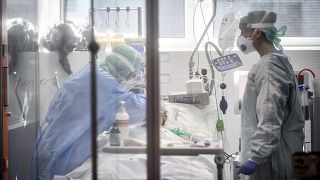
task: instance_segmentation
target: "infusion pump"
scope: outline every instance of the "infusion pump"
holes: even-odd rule
[[[185,93],[178,93],[169,95],[168,98],[169,102],[177,103],[181,103],[190,104],[198,106],[204,106],[209,105],[209,96],[208,92],[204,91],[206,92],[200,93],[193,93],[189,94]]]

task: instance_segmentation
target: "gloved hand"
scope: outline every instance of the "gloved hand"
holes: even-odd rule
[[[256,169],[258,166],[259,165],[254,162],[250,160],[247,160],[246,162],[241,165],[237,173],[239,175],[240,173],[245,175],[249,175],[253,174]]]

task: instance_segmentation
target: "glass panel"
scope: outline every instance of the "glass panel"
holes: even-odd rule
[[[216,123],[222,116],[220,112],[218,114],[216,101],[214,96],[215,92],[210,96],[208,92],[205,88],[203,79],[195,78],[189,81],[189,70],[188,61],[192,52],[188,51],[171,51],[160,52],[160,74],[161,112],[165,112],[166,121],[162,122],[160,129],[161,145],[163,155],[161,157],[161,179],[218,179],[216,165],[214,161],[215,154],[222,154],[221,134],[216,129]],[[202,67],[208,67],[205,63],[203,53],[201,57],[195,54],[194,59],[195,63],[194,70],[196,67],[200,74]],[[200,1],[189,2],[197,8],[200,16],[203,9],[208,7],[202,4],[200,12],[199,5]],[[209,76],[211,79],[211,73],[210,72],[201,78],[207,78],[206,83],[210,83]],[[179,19],[178,23],[184,24],[184,21],[192,22],[192,19]],[[171,27],[173,32],[179,32],[178,27]],[[202,27],[203,21],[202,17],[197,17]],[[165,7],[160,6],[160,12],[165,11]],[[160,23],[160,28],[167,25]],[[164,16],[159,13],[160,19]],[[188,17],[194,17],[193,16],[190,13]],[[165,17],[172,16],[167,14]],[[178,49],[181,47],[172,47]],[[200,27],[197,23],[195,26]],[[204,17],[208,19],[211,17]]]
[[[95,38],[100,47],[97,56],[97,78],[97,115],[98,173],[98,179],[124,179],[131,178],[144,179],[146,175],[146,167],[139,161],[146,161],[145,146],[141,146],[137,156],[126,146],[133,143],[144,145],[146,144],[145,136],[146,132],[143,126],[146,116],[145,105],[146,101],[144,88],[144,41],[142,36],[138,36],[138,21],[141,16],[139,5],[114,1],[106,4],[101,1],[96,1],[94,15]],[[45,126],[41,127],[44,133],[38,147],[38,175],[51,177],[57,175],[71,178],[90,177],[92,172],[91,165],[91,131],[90,127],[91,111],[91,94],[90,73],[91,69],[90,56],[87,46],[90,42],[89,11],[89,4],[83,1],[68,1],[66,21],[74,23],[67,26],[77,29],[80,36],[66,36],[65,43],[69,43],[74,49],[68,52],[68,58],[70,65],[70,70],[66,63],[56,65],[61,78],[59,89],[57,93],[50,101],[50,105],[44,119]],[[56,157],[47,158],[49,149],[55,149]],[[55,58],[61,59],[64,52],[58,48]],[[107,7],[111,8],[108,22],[113,23],[109,28],[106,23],[108,14]],[[126,25],[133,29],[127,29],[125,24],[128,13],[130,21]],[[47,151],[43,150],[49,141],[51,141]],[[84,12],[76,17],[74,11]],[[111,33],[110,28],[119,28]],[[63,47],[68,51],[69,46]],[[46,49],[50,51],[50,44]],[[130,8],[127,13],[126,6]],[[72,71],[72,76],[67,75]],[[60,130],[54,130],[57,126]],[[51,74],[57,72],[52,70]],[[63,77],[67,77],[64,82]],[[79,175],[79,171],[84,172]],[[120,105],[123,100],[123,106]]]
[[[9,90],[8,99],[8,111],[12,113],[8,118],[9,158],[9,179],[27,179],[28,173],[28,169],[33,150],[34,151],[37,123],[37,119],[39,118],[38,109],[39,95],[38,74],[39,72],[37,68],[38,60],[38,45],[37,41],[38,37],[38,17],[37,8],[38,2],[35,0],[28,0],[24,1],[8,0],[7,3],[7,15],[8,49],[9,81],[8,86]]]
[[[9,103],[9,111],[13,112],[9,120],[9,125],[10,179],[52,179],[59,176],[70,178],[83,178],[90,177],[92,172],[91,161],[91,93],[92,87],[90,83],[91,69],[91,55],[87,48],[91,40],[90,33],[89,1],[59,1],[46,0],[42,1],[17,2],[13,0],[8,0],[8,18],[23,18],[15,21],[15,29],[8,25],[9,33],[10,90]],[[146,117],[145,64],[145,39],[142,35],[145,19],[145,1],[134,1],[95,1],[94,21],[95,38],[100,47],[96,60],[97,102],[96,106],[97,120],[98,179],[146,179],[146,130],[145,123]],[[106,27],[107,15],[106,7],[110,8],[110,14],[108,22],[112,23],[111,27]],[[129,147],[138,147],[138,151]],[[64,9],[66,21],[64,22]]]
[[[278,16],[277,21],[277,25],[280,26],[287,25],[287,30],[286,37],[320,37],[320,32],[317,30],[319,26],[317,19],[320,14],[317,7],[320,7],[320,1],[314,0],[258,0],[235,0],[232,4],[227,1],[219,1],[217,8],[217,15],[216,19],[222,19],[223,15],[231,8],[242,15],[246,15],[248,11],[261,10],[272,11],[276,12]],[[218,33],[220,24],[214,27],[215,32]]]

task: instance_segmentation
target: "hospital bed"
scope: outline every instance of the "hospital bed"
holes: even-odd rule
[[[184,180],[189,179],[193,180],[206,179],[218,179],[217,167],[214,158],[216,154],[223,154],[223,147],[222,142],[217,140],[214,129],[214,120],[216,116],[216,110],[212,103],[204,108],[200,109],[192,105],[175,103],[164,102],[163,104],[168,113],[168,119],[164,125],[160,128],[161,146],[161,179],[179,179]],[[143,123],[130,126],[130,138],[126,140],[127,146],[109,146],[109,134],[105,132],[99,135],[97,140],[100,147],[98,151],[98,179],[121,179],[140,180],[147,179],[147,159],[145,146],[146,138],[146,129]],[[55,176],[54,180],[87,180],[92,178],[91,169],[91,158],[88,158],[84,163],[70,172],[63,176]],[[180,137],[169,129],[180,128],[190,133],[192,140],[203,137],[210,139],[210,146],[206,147],[201,147],[203,144],[190,143],[190,138]]]

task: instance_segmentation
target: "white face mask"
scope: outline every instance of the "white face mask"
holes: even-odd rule
[[[240,50],[241,51],[245,54],[247,54],[255,51],[255,49],[252,44],[253,43],[252,39],[248,37],[249,38],[246,38],[242,35],[240,35],[237,39],[237,45]]]

